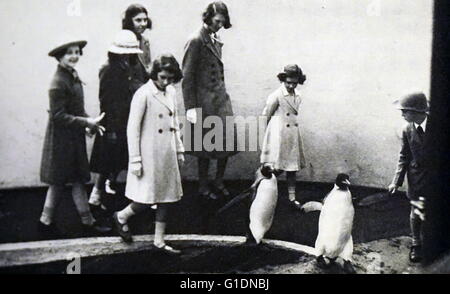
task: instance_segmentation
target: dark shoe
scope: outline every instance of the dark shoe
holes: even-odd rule
[[[316,258],[316,261],[319,268],[325,269],[329,268],[332,264],[332,262],[328,259],[326,258],[322,255],[321,255]]]
[[[295,210],[297,210],[302,211],[302,207],[300,203],[301,202],[296,201],[298,200],[292,200],[294,201],[290,201],[290,206]]]
[[[112,229],[111,227],[100,223],[96,221],[91,225],[87,225],[83,224],[83,230],[86,234],[93,235],[101,234],[105,234],[111,231]]]
[[[345,259],[343,268],[345,273],[350,274],[356,274],[356,271],[353,266],[351,262],[347,260],[346,261]]]
[[[59,239],[64,237],[64,233],[63,235],[56,226],[55,224],[46,225],[39,221],[38,224],[38,231],[40,235],[46,239]]]
[[[230,193],[226,188],[224,184],[217,185],[217,183],[214,187],[217,192],[225,197],[230,197],[231,195]]]
[[[98,205],[94,205],[89,203],[90,210],[96,220],[97,219],[107,217],[107,208],[102,204]]]
[[[421,261],[421,247],[419,246],[412,246],[410,251],[409,258],[411,262],[416,263]]]
[[[181,251],[177,249],[175,249],[170,246],[166,244],[160,247],[154,244],[154,247],[159,251],[170,254],[175,255],[181,254]]]
[[[219,196],[215,193],[209,190],[206,191],[201,193],[200,192],[200,196],[204,199],[211,200],[218,200],[219,198]]]
[[[129,229],[127,224],[123,224],[119,222],[117,213],[116,211],[113,215],[113,221],[115,229],[118,234],[122,239],[124,242],[129,243],[133,242],[132,234],[131,233]],[[128,230],[124,230],[124,226],[128,228]]]

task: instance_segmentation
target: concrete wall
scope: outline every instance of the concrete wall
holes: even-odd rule
[[[332,181],[338,171],[348,171],[355,184],[381,187],[388,184],[392,176],[399,146],[399,129],[403,123],[398,111],[392,106],[392,101],[409,89],[421,89],[429,93],[432,26],[432,1],[374,0],[347,1],[343,0],[251,0],[227,0],[233,25],[232,29],[220,31],[224,44],[225,74],[235,113],[244,116],[257,115],[262,111],[267,95],[279,86],[275,75],[286,63],[298,63],[307,75],[307,81],[301,89],[304,94],[304,103],[301,112],[308,167],[297,175],[299,180],[316,181]],[[82,35],[89,41],[78,67],[80,75],[85,82],[85,98],[87,111],[92,115],[98,114],[98,69],[105,60],[107,48],[120,26],[121,14],[127,6],[136,1],[120,0],[26,0],[4,1],[0,2],[1,53],[0,60],[0,134],[0,188],[42,185],[38,176],[43,138],[47,121],[48,96],[47,90],[57,62],[46,55],[60,34]],[[167,51],[171,52],[181,61],[184,45],[188,36],[201,25],[201,13],[209,0],[170,0],[166,1],[141,1],[149,10],[155,26],[149,34],[154,55]],[[230,179],[250,179],[258,163],[259,152],[243,152],[231,159],[227,175]],[[182,173],[186,179],[195,179],[196,163],[190,157]],[[89,139],[89,150],[93,142]]]

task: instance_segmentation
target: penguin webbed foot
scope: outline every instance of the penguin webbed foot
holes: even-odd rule
[[[346,274],[356,274],[356,271],[353,266],[351,262],[352,261],[346,260],[344,260],[344,262],[343,269]]]
[[[334,259],[330,259],[321,255],[316,258],[316,261],[319,268],[326,269],[330,268],[334,263],[335,261]]]

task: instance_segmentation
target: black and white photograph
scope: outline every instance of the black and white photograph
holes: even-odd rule
[[[215,292],[221,290],[276,290],[271,279],[302,274],[349,275],[450,274],[449,100],[450,12],[447,1],[417,0],[141,0],[0,0],[0,96],[0,274],[175,274],[171,288]]]

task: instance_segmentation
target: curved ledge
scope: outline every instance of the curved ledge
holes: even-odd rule
[[[0,244],[0,267],[8,267],[47,263],[64,260],[71,260],[75,257],[87,257],[135,252],[143,251],[152,249],[154,235],[147,235],[133,235],[134,242],[130,244],[123,243],[120,237],[102,237],[56,240],[15,243]],[[245,242],[245,237],[239,236],[205,235],[166,235],[165,240],[175,243],[179,242],[193,246],[201,246],[206,243],[213,246],[219,246],[222,244],[233,245],[237,245]],[[311,247],[291,242],[265,239],[261,242],[271,246],[290,250],[297,251],[311,255],[315,255],[315,250]]]

